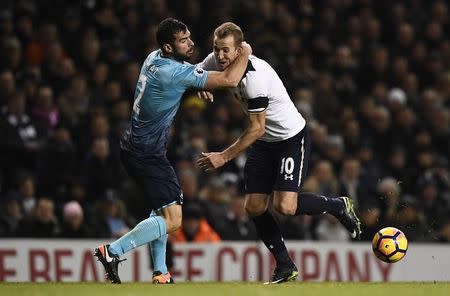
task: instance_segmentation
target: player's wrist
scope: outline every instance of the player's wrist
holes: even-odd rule
[[[221,151],[222,158],[224,161],[224,163],[230,162],[229,161],[232,159],[228,152],[226,150],[222,152]]]

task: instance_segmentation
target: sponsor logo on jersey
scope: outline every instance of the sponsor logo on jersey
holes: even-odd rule
[[[194,70],[194,75],[199,77],[203,75],[204,75],[205,72],[202,68],[198,67]]]

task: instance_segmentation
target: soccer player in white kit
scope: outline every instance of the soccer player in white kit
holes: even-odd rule
[[[205,153],[197,162],[202,169],[209,170],[219,168],[248,148],[247,160],[244,171],[246,200],[245,209],[254,222],[260,238],[276,259],[277,265],[269,283],[280,283],[293,280],[298,276],[298,269],[289,256],[279,228],[268,208],[270,194],[273,194],[273,208],[284,215],[295,215],[304,214],[313,215],[329,213],[335,216],[346,228],[353,238],[360,237],[360,223],[353,209],[352,199],[345,197],[327,197],[312,193],[298,193],[307,172],[309,152],[309,138],[305,120],[295,107],[278,75],[266,61],[251,55],[246,71],[238,87],[233,88],[234,95],[240,101],[248,114],[249,126],[234,143],[222,151]],[[237,47],[243,40],[243,33],[235,23],[228,22],[219,26],[214,33],[213,51],[199,66],[206,70],[218,70],[222,71],[228,67],[238,55]]]

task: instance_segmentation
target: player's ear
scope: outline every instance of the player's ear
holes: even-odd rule
[[[165,45],[164,43],[162,50],[163,48],[164,52],[171,54],[173,53],[173,49],[171,45],[167,43]]]
[[[242,46],[242,42],[238,42],[236,41],[234,42],[235,48],[241,48]]]

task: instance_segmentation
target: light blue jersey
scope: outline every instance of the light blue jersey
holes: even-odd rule
[[[169,129],[175,115],[179,107],[181,98],[184,92],[190,88],[203,88],[206,82],[208,76],[207,72],[200,68],[186,63],[182,63],[172,59],[161,56],[161,50],[156,50],[149,54],[142,67],[135,91],[133,108],[131,118],[131,124],[127,129],[121,142],[122,148],[134,153],[138,156],[147,157],[153,155],[165,154]]]

